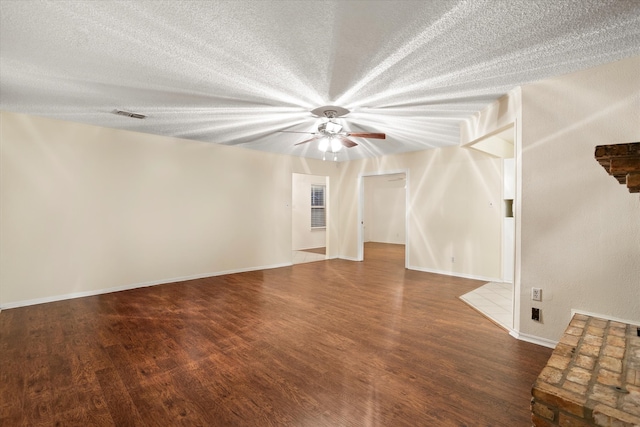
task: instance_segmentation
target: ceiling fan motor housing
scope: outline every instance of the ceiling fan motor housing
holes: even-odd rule
[[[332,121],[326,121],[328,122],[321,123],[318,127],[319,132],[329,136],[337,134],[342,130],[342,126]]]
[[[327,106],[318,107],[310,112],[319,117],[335,118],[344,116],[350,112],[348,109],[342,107],[329,105]]]

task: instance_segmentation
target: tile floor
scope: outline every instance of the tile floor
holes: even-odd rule
[[[324,260],[326,259],[325,255],[310,252],[300,251],[293,251],[293,264],[305,263]]]
[[[501,326],[508,330],[512,330],[512,306],[513,283],[506,283],[490,282],[460,297],[465,302],[481,313]]]

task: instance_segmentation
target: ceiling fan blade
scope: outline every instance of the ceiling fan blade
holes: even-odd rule
[[[318,137],[320,136],[315,136],[311,138],[295,144],[293,145],[295,146],[307,143],[313,141],[320,138]]]
[[[347,136],[359,137],[377,139],[385,139],[386,135],[383,133],[357,133],[353,132],[355,133],[347,133]]]
[[[358,145],[358,144],[345,137],[341,137],[339,138],[343,146],[350,148]]]

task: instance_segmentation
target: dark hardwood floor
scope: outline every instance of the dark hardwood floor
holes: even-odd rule
[[[483,283],[471,280],[406,270],[402,245],[367,244],[364,263],[336,260],[303,264],[290,267],[210,278],[7,310],[0,313],[0,426],[167,426],[172,425],[241,426],[530,426],[530,388],[552,350],[516,340],[457,298]]]

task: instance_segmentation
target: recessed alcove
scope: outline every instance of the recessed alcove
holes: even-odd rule
[[[504,217],[507,218],[512,218],[514,217],[513,208],[513,199],[505,199],[504,202]]]

